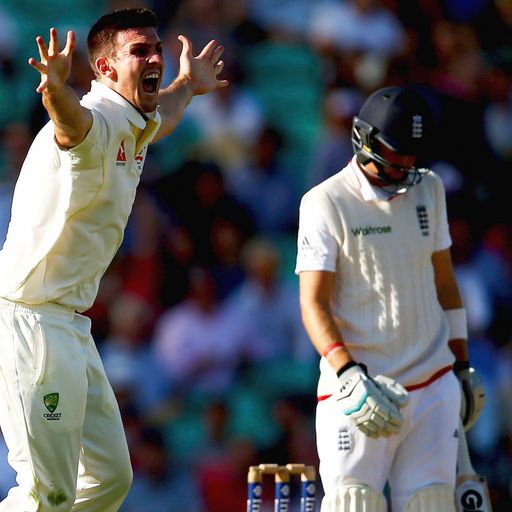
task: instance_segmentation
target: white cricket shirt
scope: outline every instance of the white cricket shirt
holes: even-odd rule
[[[448,248],[451,244],[447,220],[444,188],[440,179],[431,171],[424,175],[420,183],[392,200],[385,199],[379,194],[380,190],[370,185],[354,158],[344,169],[307,192],[301,200],[296,271],[330,271],[336,273],[332,309],[346,345],[354,359],[367,365],[370,375],[383,374],[396,379],[404,385],[418,384],[425,381],[442,368],[451,365],[454,358],[447,345],[448,329],[445,315],[437,299],[431,258],[434,252]],[[331,366],[322,357],[319,395],[328,395],[339,388],[336,375]]]
[[[122,242],[125,227],[131,211],[149,143],[155,135],[160,125],[160,115],[156,111],[147,122],[133,106],[117,93],[101,83],[93,81],[90,92],[82,98],[81,104],[92,112],[92,127],[84,140],[77,146],[69,150],[62,150],[55,144],[53,123],[49,122],[35,138],[22,167],[13,198],[12,215],[6,240],[0,255],[0,296],[9,300],[30,304],[55,303],[83,312],[92,305],[97,293],[100,280]]]

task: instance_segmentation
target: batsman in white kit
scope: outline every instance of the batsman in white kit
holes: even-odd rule
[[[451,263],[450,238],[443,185],[438,175],[420,166],[435,130],[435,119],[426,97],[419,88],[391,86],[378,90],[368,97],[353,121],[352,141],[355,155],[344,169],[308,191],[301,200],[296,271],[299,275],[301,308],[304,325],[321,358],[316,421],[317,444],[323,489],[322,512],[384,512],[389,509],[384,490],[388,482],[392,512],[455,512],[454,493],[460,417],[466,430],[475,422],[483,406],[483,390],[468,360],[466,315]]]
[[[148,9],[125,9],[104,15],[93,25],[88,36],[89,59],[96,77],[89,92],[80,101],[67,82],[70,72],[75,41],[74,32],[68,32],[64,49],[60,52],[57,31],[51,28],[48,47],[40,36],[36,39],[41,59],[28,61],[42,75],[38,89],[50,119],[35,138],[21,170],[14,194],[11,220],[0,258],[0,426],[9,449],[8,461],[17,473],[17,484],[0,504],[0,512],[117,512],[131,484],[132,470],[119,409],[90,332],[90,320],[82,314],[93,304],[101,278],[121,244],[144,163],[148,144],[172,132],[192,97],[228,84],[217,77],[223,68],[222,47],[212,40],[194,57],[190,41],[181,35],[180,73],[168,87],[160,89],[164,66],[156,15]]]

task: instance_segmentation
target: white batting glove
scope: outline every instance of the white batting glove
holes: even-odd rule
[[[374,379],[379,385],[384,394],[400,409],[404,407],[408,403],[409,399],[409,394],[407,390],[399,383],[393,379],[389,377],[381,375],[377,375]]]
[[[471,367],[469,361],[456,361],[454,365],[454,371],[459,381],[461,388],[461,404],[460,417],[465,431],[468,431],[475,424],[483,409],[485,402],[485,393],[479,377],[474,368]]]
[[[374,380],[379,386],[381,390],[400,411],[409,401],[409,393],[400,383],[389,377],[381,375],[377,375]],[[388,435],[400,433],[402,421],[402,417],[400,413],[400,418],[394,418],[388,422],[389,427],[388,430]]]
[[[400,431],[403,419],[398,407],[381,388],[363,369],[360,365],[354,363],[348,365],[338,377],[340,385],[340,390],[336,398],[340,403],[344,414],[350,417],[356,426],[367,436],[374,438],[383,436],[387,437]],[[397,397],[401,395],[398,391]]]

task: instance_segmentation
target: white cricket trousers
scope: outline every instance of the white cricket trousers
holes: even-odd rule
[[[118,405],[91,335],[89,319],[61,306],[50,304],[32,307],[0,299],[0,425],[9,450],[8,462],[17,473],[17,484],[0,504],[0,512],[117,512],[127,493],[133,477],[128,450]]]
[[[400,434],[374,439],[368,437],[355,427],[349,417],[343,415],[339,404],[334,396],[318,403],[316,422],[318,451],[320,460],[320,474],[325,494],[334,494],[338,486],[354,483],[364,483],[382,492],[387,480],[391,486],[392,512],[404,512],[406,504],[418,489],[437,483],[455,486],[460,403],[460,385],[454,373],[450,371],[429,385],[410,392],[408,404],[402,409],[404,421]]]

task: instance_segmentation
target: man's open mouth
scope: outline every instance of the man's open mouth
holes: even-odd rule
[[[147,93],[156,93],[158,89],[159,75],[157,72],[154,72],[149,74],[142,80],[142,84],[143,90]]]

